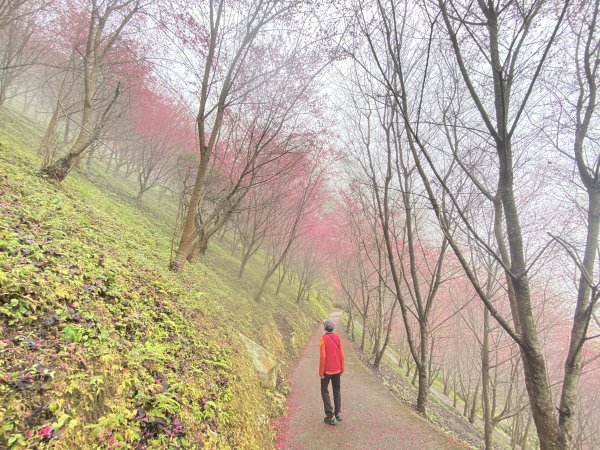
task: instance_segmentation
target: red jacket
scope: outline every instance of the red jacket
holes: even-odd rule
[[[344,372],[344,355],[340,337],[334,333],[326,333],[320,337],[320,358],[319,375],[322,376],[326,374],[332,375]]]

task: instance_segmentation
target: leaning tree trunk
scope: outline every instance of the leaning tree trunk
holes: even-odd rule
[[[255,301],[259,301],[261,298],[265,290],[266,286],[267,283],[270,277],[271,276],[267,273],[268,274],[264,276],[258,291],[256,295],[255,296]]]
[[[242,279],[246,266],[252,255],[252,243],[250,243],[248,247],[249,248],[243,250],[241,263],[239,272],[238,273],[238,279]],[[284,278],[280,278],[277,291],[279,292],[279,289]]]
[[[575,312],[575,320],[572,327],[569,351],[565,363],[565,373],[560,405],[559,425],[565,437],[565,441],[571,441],[575,419],[575,409],[577,405],[577,388],[582,368],[582,356],[581,347],[588,333],[589,320],[585,320],[585,317],[590,315],[589,309],[593,307],[591,300],[592,287],[589,280],[593,280],[594,271],[600,230],[600,192],[590,191],[588,195],[588,228],[585,252],[581,267],[582,271],[579,282],[577,304]]]
[[[74,150],[70,152],[65,156],[54,163],[48,166],[41,171],[51,179],[58,182],[62,182],[73,168],[85,150],[89,147],[90,141],[79,144],[75,143]]]
[[[208,168],[208,155],[201,158],[198,172],[195,181],[186,215],[181,233],[180,241],[175,259],[171,263],[171,268],[177,272],[181,272],[192,248],[195,226],[195,219],[205,187],[205,178]]]
[[[96,139],[102,128],[106,125],[108,118],[118,99],[121,93],[121,83],[118,82],[113,97],[102,113],[100,119],[94,120],[92,102],[88,96],[85,100],[83,110],[80,130],[76,141],[68,154],[54,163],[45,168],[42,172],[46,174],[49,178],[55,181],[62,182],[72,169],[80,160],[83,154]],[[91,86],[95,86],[96,73],[92,73],[90,82]],[[86,88],[86,92],[92,90]]]
[[[276,295],[278,295],[280,294],[280,290],[287,275],[287,269],[284,267],[282,271],[282,273],[279,278],[276,290]]]
[[[261,285],[255,297],[255,301],[259,301],[263,294],[266,288],[267,283],[271,278],[274,273],[279,269],[285,256],[284,253],[274,265],[271,269],[268,269],[261,283]],[[285,252],[287,254],[287,248]]]
[[[92,116],[91,105],[84,107],[84,112],[82,118],[82,126],[77,139],[69,153],[52,164],[43,169],[41,172],[45,174],[51,179],[58,182],[62,182],[70,172],[80,159],[83,154],[95,140],[95,132],[90,131],[93,125]],[[117,93],[113,102],[118,94],[119,90],[117,88]]]
[[[38,150],[38,154],[42,157],[42,169],[46,168],[50,160],[50,150],[56,131],[58,125],[59,113],[59,105],[57,104],[50,119],[49,123],[43,136]]]

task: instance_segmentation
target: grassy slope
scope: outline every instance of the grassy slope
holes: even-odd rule
[[[238,330],[283,359],[296,352],[324,309],[315,302],[298,306],[293,302],[294,286],[285,286],[279,299],[269,295],[259,304],[251,299],[261,272],[260,261],[252,261],[245,281],[236,280],[239,261],[213,242],[205,259],[179,275],[166,270],[173,227],[173,210],[150,192],[145,208],[139,210],[130,199],[134,188],[127,182],[105,175],[99,167],[85,177],[74,173],[60,188],[50,184],[35,173],[40,164],[35,153],[40,131],[34,124],[3,108],[0,119],[0,447],[29,448],[44,446],[55,448],[264,448],[272,443],[268,402],[238,336]]]

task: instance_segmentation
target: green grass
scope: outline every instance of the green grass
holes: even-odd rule
[[[294,302],[296,285],[285,285],[278,297],[272,285],[261,303],[252,300],[262,273],[261,256],[250,262],[244,281],[237,280],[239,259],[213,241],[205,258],[177,275],[167,269],[176,210],[174,203],[160,203],[157,193],[150,190],[141,209],[135,205],[135,183],[106,173],[103,164],[95,163],[90,172],[70,175],[62,186],[54,186],[38,175],[39,160],[35,152],[41,127],[7,109],[0,109],[0,340],[0,448],[131,448],[141,444],[151,448],[264,448],[273,444],[273,432],[268,422],[279,412],[272,410],[238,335],[242,333],[285,361],[298,351],[325,308],[315,300],[299,305]]]

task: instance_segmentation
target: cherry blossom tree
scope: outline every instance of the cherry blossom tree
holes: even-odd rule
[[[163,183],[172,176],[176,166],[175,160],[180,153],[190,152],[195,144],[193,128],[189,126],[190,122],[185,110],[168,98],[162,97],[152,90],[150,86],[140,86],[131,91],[130,118],[141,140],[136,144],[135,161],[139,189],[136,199],[140,204],[143,194],[158,184]]]
[[[328,158],[316,159],[313,163],[305,155],[294,173],[295,177],[288,185],[286,199],[277,212],[265,245],[267,253],[267,262],[262,282],[255,296],[255,300],[259,300],[262,296],[270,279],[283,264],[300,240],[302,236],[306,235],[314,224],[310,217],[321,209],[324,194],[325,170],[322,164]]]
[[[120,54],[121,58],[132,59],[127,46],[119,46],[132,19],[141,10],[142,4],[139,0],[114,0],[102,1],[92,0],[89,10],[83,8],[76,11],[75,15],[85,18],[87,28],[83,41],[73,43],[81,56],[82,76],[82,109],[77,137],[68,153],[57,161],[42,170],[52,180],[61,181],[67,176],[77,161],[107,126],[116,109],[127,80],[121,77],[125,72],[107,72],[109,63],[116,64]],[[104,95],[100,95],[99,88],[103,88]]]
[[[186,12],[187,22],[194,25],[197,39],[188,39],[188,33],[178,28],[179,19],[173,24],[174,32],[190,48],[190,52],[203,70],[198,71],[195,65],[188,69],[197,74],[198,98],[197,122],[200,153],[199,166],[184,218],[176,257],[171,264],[174,270],[181,271],[186,260],[194,260],[206,251],[210,237],[222,228],[252,184],[254,175],[272,157],[260,158],[264,149],[273,148],[271,142],[276,142],[279,147],[291,137],[302,133],[290,131],[297,126],[298,111],[308,99],[307,90],[329,59],[316,44],[324,41],[323,35],[307,42],[305,30],[291,27],[293,16],[301,17],[307,13],[302,2],[294,0],[260,0],[249,4],[238,4],[222,1],[209,3],[203,8],[192,8]],[[242,166],[223,198],[210,206],[208,215],[205,210],[209,181],[214,178],[214,169],[223,170],[222,164],[216,164],[223,149],[232,148],[232,143],[220,143],[221,136],[233,134],[252,136],[248,147],[238,148],[233,159]],[[229,122],[229,117],[243,118],[250,128],[242,129]],[[267,30],[273,23],[281,23],[283,31]]]

